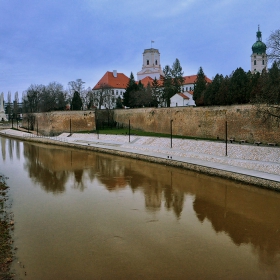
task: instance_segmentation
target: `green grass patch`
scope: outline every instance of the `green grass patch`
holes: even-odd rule
[[[160,137],[169,138],[171,137],[170,134],[159,133],[151,132],[144,131],[140,130],[131,129],[130,131],[130,135],[144,136],[155,137]],[[119,129],[117,128],[113,128],[111,129],[102,129],[98,130],[99,135],[100,134],[117,135],[128,135],[129,133],[129,129],[127,128],[123,128]],[[174,135],[173,133],[172,138],[185,139],[200,140],[217,141],[216,139],[204,138],[200,138],[188,136],[176,135]],[[89,132],[88,131],[86,132],[79,132],[82,133],[97,133],[97,131],[93,131]]]

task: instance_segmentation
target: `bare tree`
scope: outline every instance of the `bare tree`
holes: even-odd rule
[[[69,87],[69,93],[68,100],[71,104],[71,100],[73,99],[75,91],[76,92],[78,92],[82,100],[83,104],[82,106],[84,110],[85,104],[85,89],[84,84],[85,82],[81,79],[76,79],[76,81],[71,81],[68,83]]]
[[[268,58],[273,62],[275,60],[279,68],[280,66],[280,29],[278,29],[271,33],[271,34],[268,39],[267,43],[268,53]]]
[[[255,99],[253,102],[258,113],[265,120],[273,118],[279,122],[280,120],[280,70],[275,60],[272,66],[268,71],[263,70],[263,71],[258,81],[257,87],[258,89]]]

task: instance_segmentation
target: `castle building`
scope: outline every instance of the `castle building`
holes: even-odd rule
[[[129,79],[126,75],[122,73],[118,73],[115,69],[113,72],[107,71],[104,75],[93,88],[93,92],[95,96],[106,96],[110,93],[112,103],[109,107],[113,105],[114,106],[117,98],[119,97],[122,98],[127,86]],[[152,85],[154,79],[157,78],[159,87],[163,88],[163,83],[161,78],[165,76],[161,68],[160,59],[160,54],[158,49],[151,48],[149,49],[145,49],[143,55],[143,59],[142,70],[137,73],[137,79],[142,83],[145,88],[148,84]],[[172,102],[172,106],[195,106],[193,98],[193,93],[195,84],[197,79],[197,75],[192,75],[188,76],[184,76],[184,81],[181,90]],[[94,103],[94,106],[99,107],[100,99],[99,101],[98,97]],[[104,97],[101,108],[108,108],[108,104],[105,104]],[[207,83],[211,83],[211,80],[207,77],[205,77]],[[161,104],[160,107],[166,106],[166,104]]]
[[[251,72],[254,73],[258,72],[262,72],[263,69],[267,69],[267,60],[268,62],[266,51],[266,46],[262,41],[262,34],[258,26],[258,30],[256,33],[256,37],[257,41],[252,45],[251,66]]]
[[[152,79],[157,78],[157,80],[159,80],[161,75],[164,75],[162,69],[161,70],[160,58],[160,54],[158,50],[158,49],[151,48],[149,49],[145,49],[143,55],[143,59],[142,70],[137,73],[137,78],[139,82],[141,80],[148,76],[152,78]]]

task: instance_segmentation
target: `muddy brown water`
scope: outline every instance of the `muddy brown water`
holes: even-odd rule
[[[0,165],[2,173],[8,177],[9,192],[15,221],[14,244],[17,248],[12,268],[16,275],[15,279],[201,279],[280,279],[280,193],[269,191],[238,183],[185,170],[114,156],[44,145],[31,144],[1,137]]]

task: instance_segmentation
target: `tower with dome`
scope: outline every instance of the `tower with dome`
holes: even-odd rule
[[[262,41],[262,34],[258,25],[258,30],[256,33],[257,40],[256,41],[252,46],[251,65],[251,72],[254,73],[258,72],[262,72],[263,69],[267,69],[267,61],[266,46]]]

